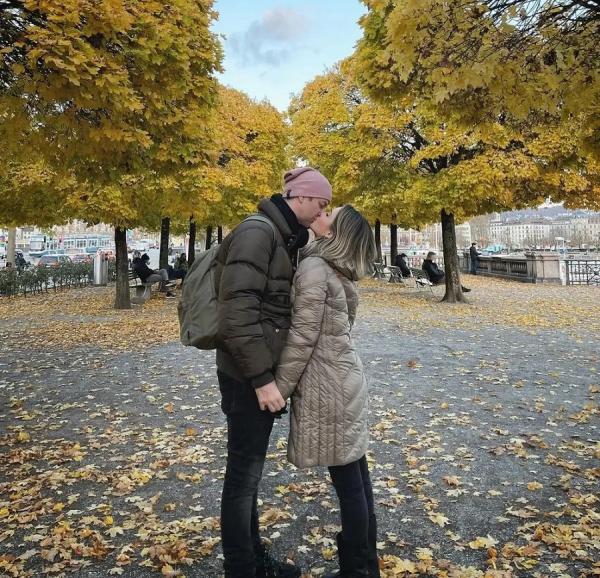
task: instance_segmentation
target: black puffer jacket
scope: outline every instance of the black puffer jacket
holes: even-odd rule
[[[155,273],[155,271],[148,267],[147,263],[141,257],[135,257],[132,262],[132,267],[133,271],[137,274],[141,281],[145,283],[149,276]]]
[[[287,218],[272,200],[266,199],[259,203],[259,211],[269,217],[280,233],[276,235],[269,224],[255,220],[244,221],[225,239],[219,254],[215,278],[218,285],[218,305],[217,364],[218,370],[241,382],[248,382],[254,387],[260,387],[273,380],[279,358],[284,345],[291,322],[291,287],[294,271],[292,253],[298,248],[293,248],[300,227],[290,210]]]

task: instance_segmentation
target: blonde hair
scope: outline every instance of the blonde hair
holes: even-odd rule
[[[307,246],[303,254],[307,256],[313,255],[322,257],[333,266],[343,272],[349,273],[353,279],[357,280],[368,275],[372,272],[376,251],[375,241],[370,225],[363,215],[350,205],[344,205],[335,217],[331,225],[331,236],[321,238]]]

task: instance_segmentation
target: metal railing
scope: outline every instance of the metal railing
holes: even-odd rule
[[[595,285],[600,286],[600,260],[593,259],[583,260],[569,259],[565,261],[567,282],[568,285]]]

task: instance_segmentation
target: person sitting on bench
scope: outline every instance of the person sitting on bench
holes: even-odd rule
[[[433,260],[436,254],[435,252],[431,251],[427,253],[427,255],[423,262],[422,267],[431,282],[435,285],[441,284],[445,282],[445,273]],[[462,291],[466,293],[472,290],[461,285]]]
[[[411,277],[411,272],[408,263],[408,256],[404,253],[402,253],[398,255],[397,254],[394,265],[399,268],[401,273],[402,277],[406,278]]]
[[[183,283],[183,281],[187,272],[188,266],[186,257],[184,252],[175,259],[174,265],[169,265],[167,269],[168,274],[170,280],[174,280],[181,279]]]
[[[132,262],[132,268],[143,283],[160,283],[158,291],[166,293],[166,297],[176,297],[172,292],[168,291],[167,284],[169,277],[166,269],[153,270],[148,265],[150,258],[146,252],[140,257],[134,258]]]

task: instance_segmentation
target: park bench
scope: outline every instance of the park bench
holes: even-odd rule
[[[135,297],[131,297],[131,302],[135,304],[143,304],[150,298],[151,294],[151,288],[154,283],[146,282],[142,282],[138,276],[135,271],[130,269],[128,272],[129,285],[130,289],[135,289]]]
[[[411,275],[414,280],[415,284],[415,289],[419,290],[421,289],[425,290],[429,289],[433,295],[433,283],[429,279],[426,273],[423,269],[413,267],[409,267]]]
[[[401,272],[400,268],[395,266],[389,266],[387,268],[389,272],[389,277],[388,282],[393,283],[405,284],[405,282]]]
[[[377,262],[373,264],[374,266],[374,272],[372,278],[377,279],[387,279],[387,273],[385,265],[382,263],[377,263]]]
[[[128,272],[129,286],[130,289],[135,289],[136,293],[135,297],[131,297],[131,302],[135,304],[144,304],[151,296],[151,289],[153,284],[160,283],[160,281],[148,282],[142,282],[141,280],[135,271],[130,269]],[[166,288],[169,289],[177,284],[173,281],[166,281]]]

